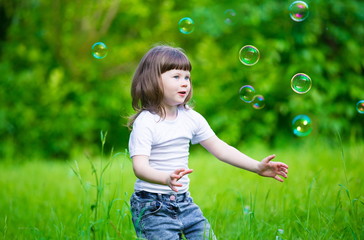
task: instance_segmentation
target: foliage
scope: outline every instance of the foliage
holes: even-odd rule
[[[364,239],[364,180],[362,176],[362,159],[358,158],[364,154],[364,142],[343,146],[339,143],[333,146],[317,141],[305,141],[294,147],[288,146],[276,150],[277,160],[286,162],[290,168],[289,176],[283,183],[238,169],[221,162],[205,152],[193,151],[190,163],[195,172],[190,175],[191,183],[190,190],[192,196],[212,225],[218,239],[254,240],[259,239],[327,239]],[[135,179],[132,171],[131,161],[125,156],[120,155],[106,159],[91,156],[88,162],[85,158],[67,162],[55,161],[28,161],[17,164],[0,161],[0,213],[0,239],[53,239],[58,240],[70,239],[123,239],[127,240],[136,239],[135,233],[131,220],[129,201]],[[273,152],[258,144],[255,148],[241,149],[248,154],[259,159]]]
[[[355,111],[355,103],[364,98],[363,70],[364,66],[364,13],[364,3],[358,0],[344,1],[307,1],[310,7],[310,16],[304,22],[294,22],[289,18],[287,1],[236,1],[191,0],[183,1],[127,0],[87,1],[53,0],[17,0],[11,1],[1,0],[0,5],[0,74],[0,156],[10,158],[14,156],[23,157],[33,156],[67,158],[80,151],[94,151],[98,142],[98,131],[109,131],[109,147],[114,146],[117,151],[124,149],[127,145],[129,131],[125,126],[127,116],[133,113],[130,102],[130,80],[141,57],[154,44],[165,43],[184,48],[193,63],[194,104],[196,109],[204,115],[218,135],[231,144],[253,141],[263,141],[268,144],[282,144],[291,139],[290,121],[296,114],[308,114],[314,122],[313,136],[318,135],[330,136],[336,131],[341,132],[344,139],[356,140],[363,138],[363,115]],[[261,110],[255,110],[238,98],[238,89],[245,84],[253,85],[259,94],[266,98],[266,106]],[[313,87],[307,94],[299,95],[290,90],[290,79],[296,72],[304,72],[313,79]],[[242,65],[237,58],[240,47],[251,43],[261,51],[261,59],[256,65],[249,67]],[[99,60],[92,58],[90,51],[92,43],[103,41],[109,48],[108,57]],[[185,36],[177,30],[177,22],[186,15],[195,20],[195,31]],[[236,15],[231,24],[226,25],[224,11],[228,9],[235,9]]]

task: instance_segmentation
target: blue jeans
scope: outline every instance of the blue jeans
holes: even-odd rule
[[[208,221],[203,215],[200,209],[193,201],[188,192],[183,194],[162,194],[152,193],[143,191],[133,193],[130,199],[133,223],[138,237],[142,239],[153,240],[175,240],[182,239],[183,234],[187,240],[203,240],[216,239]]]

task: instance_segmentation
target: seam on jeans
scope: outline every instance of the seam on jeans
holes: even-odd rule
[[[139,229],[142,236],[146,236],[146,233],[144,227],[144,221],[146,217],[154,214],[160,211],[162,207],[162,202],[158,201],[153,201],[145,204],[145,206],[141,209],[140,214],[138,217],[136,224],[138,224]],[[151,205],[152,207],[152,203],[159,204],[157,208],[149,213],[147,214],[145,214],[145,210],[146,212]],[[157,206],[156,204],[155,206]]]

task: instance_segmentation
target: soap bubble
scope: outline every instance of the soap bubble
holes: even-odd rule
[[[183,17],[185,18],[180,19],[179,24],[178,22],[179,31],[184,34],[189,34],[193,32],[195,27],[194,25],[194,21],[192,19],[188,17]]]
[[[102,59],[106,57],[108,53],[108,49],[105,43],[101,42],[96,42],[98,43],[93,44],[92,49],[92,54],[94,58],[98,59]]]
[[[236,16],[236,12],[232,9],[228,9],[224,12],[225,20],[224,22],[228,25],[232,25],[234,22],[234,20]]]
[[[302,137],[306,136],[310,134],[312,130],[311,123],[311,119],[306,115],[298,115],[292,120],[292,124],[293,132],[296,136],[301,137]]]
[[[239,91],[239,96],[241,100],[247,103],[251,103],[253,101],[255,94],[255,89],[250,85],[245,85],[241,87]]]
[[[356,107],[357,111],[361,114],[364,114],[364,100],[361,100],[357,102]]]
[[[309,8],[306,2],[302,1],[295,1],[289,6],[289,10],[291,19],[297,22],[301,22],[305,20],[308,17],[309,13]]]
[[[284,240],[283,236],[284,234],[284,230],[282,229],[278,229],[277,232],[276,238],[274,239],[279,240]]]
[[[246,205],[243,210],[243,213],[246,215],[251,213],[250,206]]]
[[[254,95],[253,101],[251,103],[253,108],[257,109],[261,109],[264,108],[265,104],[265,100],[263,96],[261,95],[256,95],[255,97]]]
[[[239,59],[244,65],[251,66],[257,63],[260,57],[260,55],[259,50],[255,47],[251,45],[247,45],[243,47],[242,47],[239,52]]]
[[[299,94],[303,94],[308,92],[311,88],[312,84],[312,82],[311,78],[307,75],[303,73],[298,73],[294,75],[291,80],[291,86],[292,90]]]

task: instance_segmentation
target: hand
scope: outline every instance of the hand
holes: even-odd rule
[[[288,165],[285,164],[280,162],[271,162],[271,160],[275,158],[274,154],[263,159],[258,165],[258,169],[257,173],[262,176],[269,177],[271,177],[283,183],[283,179],[278,176],[279,175],[285,177],[283,178],[287,178],[288,170]]]
[[[178,169],[173,172],[170,174],[168,179],[167,180],[167,184],[173,191],[178,192],[177,188],[175,187],[180,187],[183,185],[179,183],[176,182],[185,175],[188,174],[192,173],[194,171],[191,169],[185,169],[181,168],[183,169]]]

